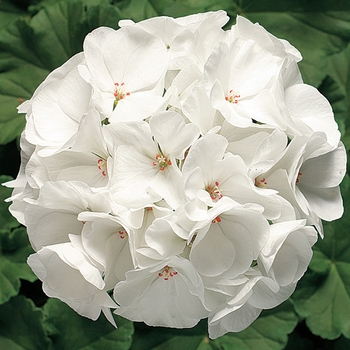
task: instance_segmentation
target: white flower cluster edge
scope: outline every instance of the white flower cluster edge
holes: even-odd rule
[[[249,326],[263,310],[273,308],[287,299],[306,270],[312,256],[312,246],[323,232],[321,219],[329,221],[342,217],[343,207],[339,186],[346,170],[346,153],[329,103],[315,88],[303,83],[297,64],[301,59],[300,53],[286,41],[276,38],[259,25],[239,16],[229,31],[221,28],[230,20],[224,10],[177,18],[157,17],[137,23],[123,19],[118,30],[102,27],[93,31],[85,38],[83,50],[51,73],[37,89],[31,99],[21,105],[18,112],[26,114],[27,123],[21,137],[22,161],[18,177],[6,185],[14,188],[9,211],[27,228],[30,241],[35,253],[28,258],[28,263],[43,284],[43,289],[48,296],[61,299],[78,313],[94,320],[102,313],[116,327],[111,311],[133,321],[142,321],[149,325],[182,328],[194,327],[202,318],[208,318],[209,337],[216,338],[228,332],[238,332]]]

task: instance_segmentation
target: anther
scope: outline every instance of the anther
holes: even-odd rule
[[[300,172],[298,172],[298,175],[296,180],[296,184],[299,183],[300,179],[301,178],[303,174]]]
[[[179,273],[172,268],[173,267],[165,266],[162,271],[158,273],[158,277],[162,277],[165,281],[168,281],[170,277],[171,278],[177,275]]]
[[[218,223],[222,222],[221,221],[221,220],[220,216],[218,216],[212,220],[212,222],[213,224]]]
[[[208,192],[210,196],[213,201],[217,201],[223,197],[223,196],[219,187],[219,185],[220,185],[218,181],[215,181],[214,184],[214,186],[209,185],[205,188],[207,192]]]
[[[237,104],[239,100],[240,96],[241,98],[240,94],[237,93],[232,90],[230,90],[228,96],[225,97],[225,100],[231,103],[233,103]]]
[[[162,171],[164,171],[166,167],[171,166],[172,164],[172,162],[165,156],[161,154],[157,154],[155,158],[156,160],[157,161],[153,161],[152,164],[154,166],[159,166],[159,169]]]
[[[128,236],[127,232],[120,230],[119,232],[118,230],[119,237],[122,239],[126,238]]]
[[[267,186],[267,182],[266,178],[258,179],[257,177],[255,180],[255,186],[259,187],[260,188],[266,188]]]
[[[97,167],[101,172],[102,176],[107,176],[107,161],[105,159],[99,158],[97,162]]]
[[[130,96],[130,92],[125,92],[124,89],[125,83],[123,82],[120,84],[116,82],[115,84],[114,84],[116,88],[114,92],[114,95],[115,99],[113,104],[114,108],[115,108],[120,100],[124,99],[125,96]]]

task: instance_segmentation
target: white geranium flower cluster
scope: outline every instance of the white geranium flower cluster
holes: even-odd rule
[[[22,164],[18,178],[8,185],[14,187],[11,210],[14,216],[27,227],[30,241],[36,253],[29,257],[28,263],[42,282],[47,296],[59,298],[83,316],[96,320],[102,311],[113,325],[112,312],[134,321],[142,321],[149,325],[181,328],[195,326],[202,318],[208,318],[209,336],[213,338],[244,329],[256,319],[262,310],[277,306],[291,295],[310,262],[313,246],[322,230],[321,219],[329,221],[341,217],[343,209],[339,185],[345,173],[346,155],[330,105],[316,89],[303,83],[297,65],[301,54],[287,42],[276,38],[259,25],[238,16],[236,24],[226,31],[222,29],[229,19],[223,10],[174,19],[169,17],[152,18],[138,23],[127,20],[120,21],[120,29],[98,28],[86,36],[83,51],[51,73],[38,88],[31,99],[20,106],[19,111],[26,114],[27,124],[21,138]]]

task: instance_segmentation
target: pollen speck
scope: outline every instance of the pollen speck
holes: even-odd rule
[[[239,102],[239,98],[242,97],[238,93],[232,90],[230,90],[228,94],[225,98],[225,100],[231,103],[237,104]]]

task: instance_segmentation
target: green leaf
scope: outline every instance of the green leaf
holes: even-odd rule
[[[9,1],[0,1],[0,29],[4,27],[9,23],[19,17],[24,15],[24,12],[23,12],[17,8],[14,4]]]
[[[157,16],[158,14],[152,5],[150,1],[146,0],[131,0],[127,6],[123,8],[122,7],[121,13],[124,19],[125,18],[129,18],[134,20],[135,21],[139,21],[152,17]]]
[[[26,262],[27,258],[33,251],[29,243],[25,228],[19,227],[19,224],[16,219],[12,216],[8,210],[9,203],[3,201],[11,195],[12,189],[1,186],[0,189],[0,304],[1,304],[7,301],[13,296],[17,295],[21,286],[20,279],[31,281],[35,281],[36,277]],[[0,178],[0,183],[3,183],[12,180],[11,177],[2,175]]]
[[[59,1],[54,4],[43,8],[38,14],[33,17],[30,23],[30,27],[33,32],[34,50],[44,64],[43,67],[51,71],[61,65],[74,55],[82,50],[83,39],[90,30],[86,25],[85,18],[89,2],[75,1]],[[96,1],[91,4],[96,3]]]
[[[335,341],[334,344],[334,350],[348,350],[350,347],[350,340],[343,337],[341,337],[341,338]]]
[[[29,64],[27,64],[19,67],[19,68],[0,74],[0,105],[2,106],[0,116],[0,127],[2,132],[0,134],[0,144],[6,144],[18,136],[23,130],[25,123],[25,118],[23,114],[18,114],[17,107],[25,100],[30,99],[32,94],[37,86],[44,80],[48,72],[48,71],[42,69]]]
[[[162,1],[150,0],[150,2],[157,13],[161,15],[165,15],[173,17],[180,17],[192,14],[209,11],[226,10],[229,14],[234,13],[235,16],[236,12],[237,6],[234,1],[230,0],[204,0],[200,1],[192,0],[186,0],[176,1],[170,0]]]
[[[66,1],[45,2],[41,10],[29,21],[21,18],[5,27],[0,32],[0,101],[1,108],[0,115],[0,144],[6,144],[21,134],[25,123],[25,116],[17,114],[17,107],[21,102],[30,98],[37,87],[51,71],[61,65],[76,53],[82,51],[83,41],[88,32],[103,24],[117,29],[120,16],[118,7],[110,5],[108,0],[91,0],[87,1],[70,0]]]
[[[338,341],[324,339],[311,333],[304,321],[301,321],[295,329],[289,336],[288,343],[284,350],[296,350],[294,349],[303,350],[317,349],[321,350],[332,349],[334,350],[338,347],[336,345]],[[344,349],[345,350],[349,350],[349,347]]]
[[[208,337],[204,335],[205,336],[176,336],[156,347],[152,348],[152,350],[174,350],[178,349],[195,350],[209,350],[213,349],[210,344],[210,341]]]
[[[28,237],[24,228],[17,228],[10,232],[0,231],[0,304],[1,304],[7,301],[13,296],[17,295],[21,286],[20,279],[23,279],[32,282],[37,279],[26,262],[27,258],[33,251],[28,241]]]
[[[195,327],[188,329],[180,329],[160,327],[152,327],[140,322],[134,322],[135,331],[132,344],[130,350],[159,349],[164,345],[164,349],[172,349],[166,347],[168,343],[167,342],[172,340],[176,343],[173,338],[183,342],[182,338],[187,341],[187,348],[190,350],[189,344],[192,344],[196,349],[202,340],[209,340],[207,333],[207,320],[205,319],[199,322]]]
[[[280,1],[276,2],[275,0],[235,0],[235,2],[242,8],[251,10],[253,12],[308,12],[315,13],[313,12],[334,11],[343,11],[350,10],[350,3],[346,1],[340,0],[307,0],[309,1],[301,0],[288,0]]]
[[[50,330],[51,336],[55,349],[84,350],[111,349],[126,350],[130,348],[133,331],[134,333],[133,323],[120,317],[114,317],[119,329],[115,329],[102,314],[96,322],[79,315],[67,305],[57,299],[49,299],[44,308],[47,319],[47,329]]]
[[[345,206],[345,213],[342,219],[340,219],[331,224],[325,224],[325,238],[317,243],[314,249],[315,253],[308,272],[301,281],[299,286],[293,297],[295,304],[295,308],[300,316],[306,318],[306,324],[313,333],[327,339],[335,339],[342,335],[350,339],[350,249],[348,231],[350,223],[350,179],[348,174],[342,184],[343,195]]]
[[[33,65],[49,72],[61,65],[76,53],[82,51],[84,38],[93,28],[89,27],[90,13],[91,9],[95,15],[97,7],[112,9],[107,0],[92,0],[88,1],[70,0],[47,3],[41,10],[28,21],[20,19],[0,31],[0,51],[6,52],[11,58],[16,60],[17,65],[25,64],[29,63]],[[94,23],[95,27],[102,23]],[[116,22],[113,28],[117,26],[118,17]]]
[[[8,208],[10,204],[3,201],[11,196],[12,190],[11,188],[8,188],[2,185],[2,184],[7,182],[13,180],[13,178],[9,176],[4,175],[0,175],[0,231],[7,230],[18,227],[20,225],[19,224],[15,218],[11,215],[8,209]]]
[[[13,298],[5,304],[0,306],[0,349],[17,350],[46,350],[51,348],[51,341],[46,335],[43,326],[43,313],[41,309],[35,307],[32,301],[22,296],[18,296]]]
[[[349,116],[350,112],[350,102],[348,97],[350,93],[350,44],[344,50],[329,57],[328,62],[328,76],[320,87],[320,91],[324,94],[331,103],[335,114],[335,117],[338,123],[343,136],[343,141],[349,150],[350,148],[350,120]]]

